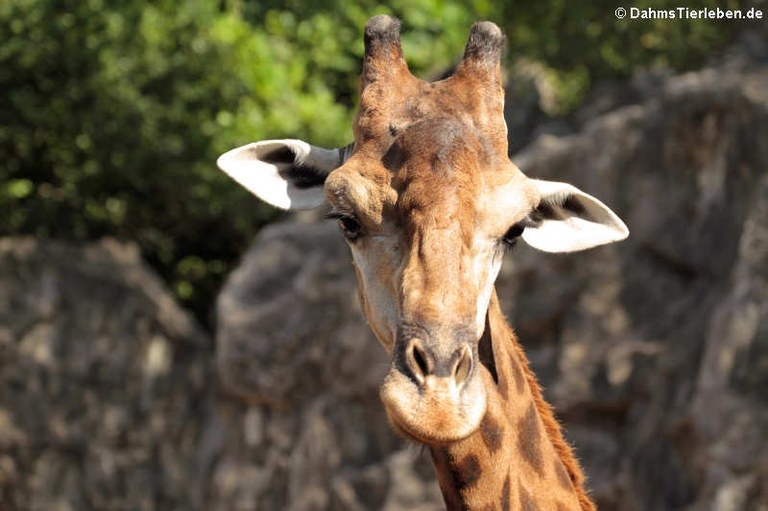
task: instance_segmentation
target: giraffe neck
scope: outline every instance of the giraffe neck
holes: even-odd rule
[[[583,488],[583,475],[548,405],[541,396],[541,390],[530,369],[522,348],[502,314],[494,291],[489,308],[488,321],[496,378],[483,366],[482,371],[488,393],[488,409],[477,431],[462,441],[430,448],[440,487],[449,510],[527,510],[542,509],[592,511],[595,507]]]

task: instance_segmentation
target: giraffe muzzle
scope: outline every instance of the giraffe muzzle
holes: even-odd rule
[[[390,420],[395,430],[412,439],[428,444],[443,443],[460,440],[472,434],[479,426],[485,411],[487,398],[481,372],[478,368],[476,351],[469,342],[447,343],[440,344],[415,336],[401,341],[401,345],[395,349],[391,368],[381,388],[381,397]]]

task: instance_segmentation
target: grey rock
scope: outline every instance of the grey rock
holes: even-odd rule
[[[584,462],[601,509],[765,509],[768,505],[763,483],[768,455],[768,388],[766,382],[768,335],[768,208],[768,66],[757,65],[726,73],[714,68],[667,79],[656,96],[587,121],[582,133],[562,138],[541,138],[513,158],[528,175],[571,182],[608,202],[630,226],[629,241],[584,253],[562,256],[547,256],[522,248],[499,283],[513,321]]]
[[[210,364],[212,344],[140,260],[137,247],[108,241],[83,247],[30,239],[0,238],[0,510],[71,510],[104,509],[126,510],[191,509],[203,503],[203,476],[197,462],[201,419],[210,409],[213,377]]]

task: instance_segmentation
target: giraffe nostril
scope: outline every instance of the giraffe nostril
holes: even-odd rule
[[[471,374],[473,365],[472,352],[466,344],[459,349],[459,355],[453,369],[453,377],[457,385],[460,385],[466,381]]]
[[[419,384],[423,384],[426,377],[433,373],[434,363],[432,359],[419,339],[412,339],[406,350],[406,362],[411,372]]]
[[[413,357],[416,364],[421,373],[426,374],[428,371],[427,363],[425,358],[425,354],[418,347],[414,347],[413,352]]]
[[[472,375],[474,364],[472,350],[468,344],[464,343],[449,357],[440,357],[427,345],[420,338],[412,338],[408,342],[403,352],[403,358],[405,370],[420,388],[427,385],[429,377],[433,377],[452,381],[457,387],[461,387]]]

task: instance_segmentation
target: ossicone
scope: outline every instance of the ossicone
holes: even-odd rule
[[[483,21],[473,24],[460,67],[483,68],[494,68],[500,65],[502,49],[504,44],[504,36],[500,28],[492,22],[488,21]]]
[[[400,21],[395,18],[385,15],[378,15],[371,18],[366,24],[364,34],[365,52],[366,60],[380,58],[397,58],[402,57],[402,50],[400,40]]]

